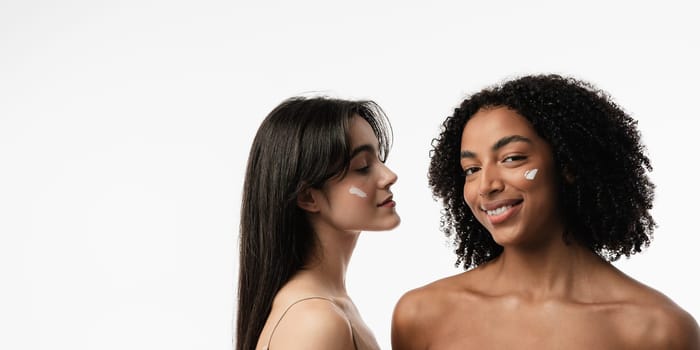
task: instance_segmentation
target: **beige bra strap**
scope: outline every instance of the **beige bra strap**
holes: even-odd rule
[[[286,314],[292,307],[298,303],[308,300],[315,299],[320,299],[325,300],[331,303],[335,307],[345,314],[331,299],[324,297],[316,296],[308,297],[300,299],[294,302],[290,305],[287,308],[283,313],[273,328],[268,339],[267,345],[264,348],[264,350],[269,350],[269,345],[276,329]],[[355,348],[357,348],[354,337],[354,332],[352,332],[352,337]],[[351,325],[351,331],[352,329],[352,323]],[[350,322],[349,320],[348,318],[348,322]]]

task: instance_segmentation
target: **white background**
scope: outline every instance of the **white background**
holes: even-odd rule
[[[400,176],[394,190],[403,224],[392,232],[369,232],[362,235],[348,273],[348,290],[383,348],[388,349],[391,312],[399,296],[409,289],[457,272],[450,244],[438,230],[439,210],[427,187],[428,151],[442,121],[467,94],[506,78],[527,73],[554,72],[589,80],[610,93],[638,122],[655,169],[651,176],[658,187],[654,213],[659,226],[650,249],[617,264],[623,271],[665,293],[696,318],[700,317],[697,204],[700,193],[697,180],[697,84],[700,80],[697,13],[688,2],[666,1],[663,6],[590,0],[581,6],[557,1],[506,2],[466,1],[446,3],[356,1],[341,3],[298,1],[263,2],[134,0],[120,1],[0,1],[0,349],[231,349],[237,273],[238,212],[245,164],[251,140],[263,116],[288,96],[317,91],[344,98],[370,98],[380,103],[394,125],[395,142],[388,164]]]

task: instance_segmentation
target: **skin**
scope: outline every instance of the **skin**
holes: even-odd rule
[[[357,115],[352,121],[350,131],[353,154],[347,175],[342,178],[337,177],[330,180],[320,189],[311,189],[298,197],[297,204],[305,210],[318,239],[318,243],[305,268],[296,273],[277,293],[268,319],[261,333],[256,349],[264,349],[276,323],[281,320],[268,347],[273,350],[314,349],[354,349],[352,337],[353,333],[359,349],[379,349],[378,344],[347,293],[345,282],[346,270],[360,232],[367,230],[389,230],[400,224],[390,188],[398,178],[378,157],[378,141],[369,124]],[[296,304],[281,318],[284,311],[297,300],[312,296],[319,296],[331,299],[333,303],[324,300],[312,299]],[[367,197],[359,196],[350,192],[352,187],[362,190]]]
[[[480,109],[466,125],[463,132],[461,165],[465,172],[464,199],[474,214],[504,249],[500,256],[469,271],[437,281],[406,293],[395,307],[392,329],[393,350],[423,349],[700,349],[700,337],[697,324],[691,316],[662,294],[630,278],[586,248],[574,242],[567,244],[561,239],[565,227],[558,210],[557,181],[576,181],[555,167],[549,144],[537,135],[529,122],[514,111],[504,108]],[[539,169],[535,180],[526,180],[524,173],[531,169]],[[491,216],[485,209],[492,210],[505,205],[506,210]]]

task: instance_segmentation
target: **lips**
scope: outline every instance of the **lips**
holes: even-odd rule
[[[479,206],[479,209],[486,214],[486,220],[488,220],[491,225],[498,225],[505,222],[519,212],[521,207],[522,199],[509,199],[505,200],[502,200],[484,203]]]
[[[503,213],[507,210],[513,207],[511,205],[507,205],[498,208],[494,210],[488,210],[486,211],[488,216],[494,216],[499,215]]]
[[[503,210],[500,208],[507,207],[511,207],[519,204],[524,200],[520,199],[510,199],[506,200],[501,200],[484,203],[480,204],[480,209],[485,212],[499,210]]]
[[[393,200],[393,195],[391,195],[388,197],[383,201],[377,205],[379,207],[388,206],[392,207],[395,206],[395,202]]]
[[[519,211],[520,205],[523,201],[522,199],[516,199],[512,200],[503,200],[485,203],[481,203],[480,209],[485,212],[490,223],[494,225],[499,224],[505,221]]]

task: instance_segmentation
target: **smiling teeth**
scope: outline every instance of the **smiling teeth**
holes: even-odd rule
[[[486,211],[488,216],[492,216],[499,215],[503,213],[512,207],[512,205],[505,205],[507,206],[500,207],[496,209],[492,210],[488,210]]]

